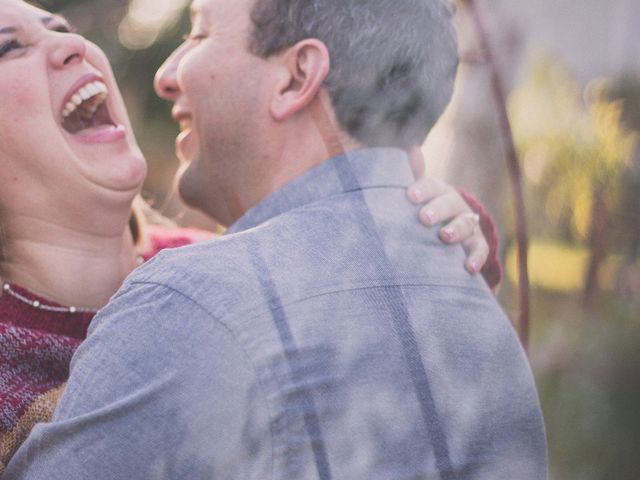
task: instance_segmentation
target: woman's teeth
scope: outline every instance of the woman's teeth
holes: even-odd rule
[[[95,113],[97,109],[104,101],[108,94],[108,88],[102,81],[95,81],[84,86],[75,93],[63,108],[62,117],[65,119],[74,112],[82,105],[82,116],[89,118]]]

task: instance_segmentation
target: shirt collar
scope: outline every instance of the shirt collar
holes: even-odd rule
[[[408,160],[406,152],[393,148],[371,148],[352,151],[330,159],[308,171],[291,181],[249,210],[227,230],[226,234],[237,233],[255,227],[274,217],[291,210],[327,197],[347,192],[379,187],[398,187],[405,188],[413,182],[414,178]]]

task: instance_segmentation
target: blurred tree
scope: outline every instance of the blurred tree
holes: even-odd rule
[[[631,308],[637,307],[640,303],[640,161],[640,143],[636,143],[632,159],[623,176],[622,183],[622,199],[614,213],[616,221],[629,226],[620,232],[618,240],[624,248],[624,258],[618,274],[617,282],[621,293]],[[623,101],[623,123],[630,129],[636,132],[640,132],[640,80],[637,75],[629,74],[619,79],[612,88],[611,99]]]
[[[525,350],[528,349],[530,324],[530,287],[528,261],[528,247],[529,241],[527,229],[527,217],[520,160],[515,144],[511,122],[507,109],[507,93],[503,77],[500,72],[498,62],[490,42],[490,35],[483,19],[480,8],[475,0],[459,0],[461,5],[465,7],[474,25],[479,49],[475,55],[478,59],[483,60],[488,68],[490,90],[498,122],[499,132],[512,191],[512,196],[514,208],[515,233],[518,261],[518,305],[519,311],[518,325],[519,335]]]
[[[557,64],[542,61],[538,63],[529,77],[512,96],[511,107],[518,146],[523,155],[525,171],[531,183],[534,201],[541,199],[545,208],[537,218],[537,226],[549,235],[576,242],[588,242],[591,254],[584,284],[585,302],[590,303],[597,299],[599,267],[608,249],[620,247],[608,244],[610,230],[629,228],[623,224],[611,224],[610,214],[619,204],[622,193],[622,177],[629,164],[637,137],[622,124],[622,102],[611,100],[608,93],[610,89],[609,82],[602,80],[593,81],[583,93],[567,72]]]

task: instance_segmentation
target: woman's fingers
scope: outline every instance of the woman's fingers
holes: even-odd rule
[[[450,222],[440,230],[440,238],[446,243],[452,243],[463,242],[468,240],[478,232],[482,238],[482,233],[480,230],[479,223],[480,219],[478,214],[471,212],[467,212],[457,216]]]
[[[479,272],[487,262],[490,250],[487,242],[481,232],[473,234],[469,239],[463,242],[463,246],[467,254],[467,259],[465,263],[465,267],[470,273],[475,274]]]
[[[440,231],[439,235],[442,241],[449,244],[461,243],[467,254],[465,268],[471,273],[478,273],[487,262],[490,251],[489,245],[480,227],[480,218],[478,214],[474,213],[462,194],[445,182],[431,177],[424,177],[424,158],[419,147],[412,147],[408,152],[410,162],[416,181],[407,191],[408,199],[416,205],[424,204],[419,211],[419,217],[422,223],[429,226],[449,221]]]
[[[431,199],[425,206],[421,208],[419,215],[420,219],[425,225],[429,226],[452,219],[457,219],[460,215],[464,215],[468,213],[472,213],[470,208],[458,192],[454,189],[445,184],[446,188],[443,193],[438,194],[435,198]]]
[[[415,204],[421,204],[447,193],[454,189],[443,181],[427,176],[421,178],[418,180],[408,188],[408,196],[411,202]]]
[[[474,273],[479,272],[487,261],[490,249],[481,229],[479,224],[480,218],[478,214],[471,212],[461,214],[440,230],[440,237],[443,242],[451,244],[461,242],[467,254],[467,258],[465,266],[469,272]]]

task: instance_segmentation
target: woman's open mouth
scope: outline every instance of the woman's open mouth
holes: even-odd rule
[[[89,83],[81,87],[74,93],[63,107],[62,116],[62,126],[69,133],[74,134],[93,127],[105,126],[116,126],[112,118],[105,102],[108,95],[108,87],[102,82],[98,80]]]

